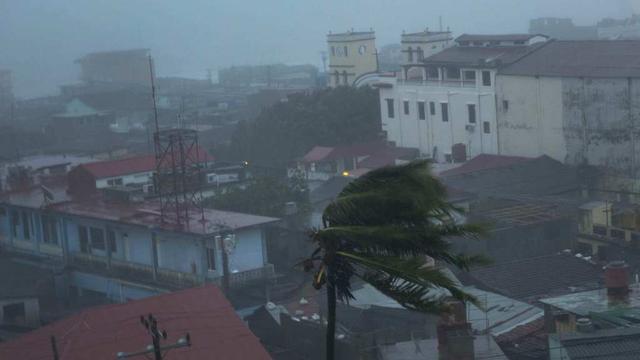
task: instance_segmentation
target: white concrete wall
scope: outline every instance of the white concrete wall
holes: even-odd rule
[[[122,179],[123,185],[132,184],[142,184],[152,182],[153,178],[153,170],[148,172],[144,172],[132,174],[128,174],[123,176],[104,178],[96,180],[96,188],[98,189],[105,188],[110,186],[108,183],[109,180]]]
[[[229,268],[231,272],[244,271],[261,268],[267,263],[266,250],[264,236],[262,230],[258,228],[253,228],[236,232],[236,247],[229,257]]]
[[[392,88],[380,88],[380,94],[382,129],[387,132],[387,140],[394,142],[397,146],[415,148],[419,149],[421,155],[429,157],[433,156],[436,147],[436,161],[444,161],[444,153],[451,153],[452,144],[462,143],[466,145],[468,158],[484,153],[493,154],[498,154],[495,93],[492,86],[482,86],[481,79],[481,70],[476,75],[477,82],[476,87],[445,86],[434,84],[415,83],[398,81]],[[468,108],[469,103],[475,105],[476,115],[476,125],[469,123]],[[449,103],[449,122],[442,122],[441,103]],[[386,99],[393,99],[395,108],[393,120],[388,116]],[[418,101],[425,101],[426,120],[419,120]],[[404,113],[404,100],[409,101],[410,111],[408,115]],[[430,102],[435,102],[435,116],[430,113]],[[489,122],[489,134],[483,131],[484,122]]]
[[[511,76],[497,75],[499,148],[500,154],[533,157],[547,155],[557,160],[564,162],[567,155],[563,131],[562,78]],[[504,101],[508,101],[508,109],[504,108]]]

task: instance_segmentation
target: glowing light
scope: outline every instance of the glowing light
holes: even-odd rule
[[[348,171],[344,171],[343,170],[342,175],[346,177],[350,175]]]

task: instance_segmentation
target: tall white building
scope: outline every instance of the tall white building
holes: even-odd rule
[[[449,33],[430,33],[425,31],[419,38],[423,39],[409,50],[409,40],[416,34],[405,34],[402,45],[406,47],[407,60],[400,75],[394,79],[388,79],[380,83],[380,93],[382,128],[387,134],[387,140],[401,147],[417,148],[422,156],[432,158],[439,162],[458,161],[484,153],[498,154],[498,139],[496,121],[496,74],[498,69],[519,59],[548,38],[543,36],[523,34],[505,35],[463,35],[457,38],[453,46],[449,47]]]

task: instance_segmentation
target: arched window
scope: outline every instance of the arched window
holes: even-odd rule
[[[348,76],[346,70],[344,70],[342,76],[343,74],[343,81],[344,85],[348,85]]]
[[[408,61],[411,62],[413,61],[413,51],[412,47],[408,47]]]
[[[335,86],[338,86],[340,82],[340,75],[337,69],[334,74],[334,80]]]
[[[348,57],[348,50],[347,46],[344,46],[344,56],[347,57]]]
[[[417,57],[418,61],[422,61],[424,58],[424,52],[421,47],[417,47],[416,53],[417,51]]]

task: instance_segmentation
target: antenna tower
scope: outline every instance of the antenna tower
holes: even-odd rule
[[[188,228],[191,220],[191,214],[198,215],[203,219],[203,209],[200,204],[201,196],[200,192],[202,181],[201,170],[202,164],[208,161],[205,153],[200,154],[197,131],[180,128],[170,129],[160,129],[157,108],[153,61],[149,55],[149,64],[154,112],[154,121],[155,125],[154,140],[156,171],[154,179],[154,189],[160,201],[160,211],[161,223],[173,225],[177,228]]]

